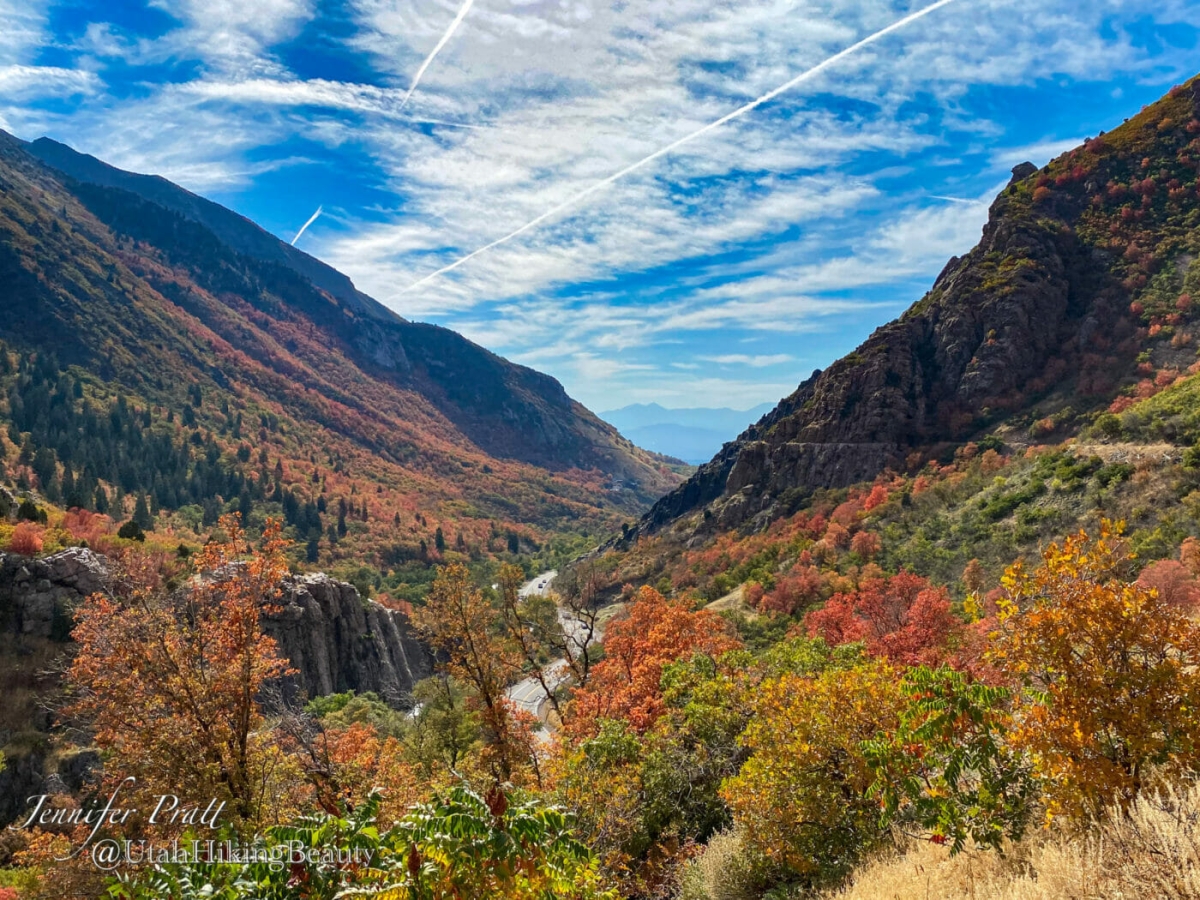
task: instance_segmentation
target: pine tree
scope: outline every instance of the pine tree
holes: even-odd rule
[[[436,529],[435,536],[435,547],[439,553],[444,553],[446,549],[446,542],[442,528],[440,526]]]
[[[132,519],[142,531],[152,531],[155,523],[148,507],[146,496],[144,493],[139,493],[136,500],[134,513]]]

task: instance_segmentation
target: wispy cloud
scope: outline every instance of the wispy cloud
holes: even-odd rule
[[[410,85],[399,107],[401,111],[408,103],[426,71],[460,25],[473,5],[474,0],[465,0],[447,29],[429,54],[423,61],[412,78]]]
[[[735,365],[748,366],[756,368],[764,368],[779,365],[793,361],[794,357],[787,354],[759,355],[733,354],[727,354],[716,356],[702,356],[698,359],[722,365]]]
[[[295,246],[299,239],[305,232],[317,219],[321,214],[323,210],[323,206],[318,206],[317,210],[309,218],[300,228],[291,242],[291,246]]]
[[[117,22],[105,0],[73,0],[50,15],[50,0],[0,0],[0,121],[25,138],[47,133],[126,168],[162,174],[286,230],[310,184],[282,191],[293,172],[339,197],[339,227],[304,232],[305,246],[409,318],[431,318],[561,379],[573,395],[594,405],[649,398],[677,405],[708,405],[717,391],[748,405],[787,394],[811,363],[822,366],[921,295],[949,255],[963,253],[977,241],[991,199],[1016,161],[1043,161],[1122,116],[1195,67],[1195,0],[1077,2],[1073,0],[973,0],[927,14],[919,25],[857,50],[767,103],[753,103],[917,10],[917,0],[749,0],[740,3],[501,0],[471,6],[462,0],[154,0],[146,33]],[[492,249],[402,295],[402,288],[490,244]]]
[[[416,281],[401,292],[406,293],[525,233],[568,209],[575,207],[596,193],[689,143],[765,104],[802,83],[815,77],[844,59],[956,0],[935,0],[937,1],[874,32],[773,89],[713,121],[688,133],[599,181],[552,207],[503,237],[495,240]]]

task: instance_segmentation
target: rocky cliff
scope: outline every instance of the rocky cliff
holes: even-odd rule
[[[347,691],[375,692],[393,706],[410,706],[412,686],[432,673],[432,658],[426,647],[417,640],[406,616],[361,597],[354,586],[320,573],[293,578],[283,586],[282,609],[265,620],[263,629],[272,636],[297,672],[295,683],[309,698]]]
[[[275,639],[281,652],[297,671],[291,684],[310,697],[351,690],[358,692],[374,691],[396,707],[407,705],[413,684],[431,673],[431,655],[417,639],[405,616],[361,597],[352,585],[319,574],[296,577],[283,584],[280,610],[264,619],[264,630]],[[0,633],[65,642],[69,639],[73,610],[87,595],[106,589],[109,583],[108,561],[87,549],[72,548],[38,560],[0,552]]]
[[[703,509],[698,528],[736,527],[785,513],[811,491],[869,480],[887,468],[902,470],[1030,413],[1052,391],[1070,399],[1075,414],[1109,404],[1124,377],[1134,375],[1135,358],[1146,339],[1181,315],[1175,304],[1195,249],[1197,163],[1200,145],[1200,81],[1180,87],[1111,134],[1099,136],[1041,169],[1027,163],[1014,169],[1011,182],[994,202],[980,242],[966,257],[951,259],[929,293],[897,320],[880,327],[855,352],[816,373],[686,482],[661,499],[643,519],[639,531],[652,532]]]

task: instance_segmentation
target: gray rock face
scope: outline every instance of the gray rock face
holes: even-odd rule
[[[107,560],[85,548],[70,548],[62,552],[40,559],[31,559],[19,555],[0,553],[0,630],[23,635],[60,640],[67,640],[74,609],[86,596],[106,589],[110,578]]]
[[[273,637],[298,674],[292,676],[292,683],[310,697],[347,691],[376,692],[392,706],[410,706],[412,686],[432,672],[432,658],[426,647],[417,640],[406,617],[369,600],[364,600],[353,586],[319,573],[291,579],[283,586],[282,610],[264,619],[264,631]]]
[[[289,660],[296,671],[289,684],[310,697],[351,690],[359,692],[373,691],[395,706],[407,705],[414,683],[432,672],[432,656],[417,639],[405,616],[362,598],[353,586],[319,574],[298,577],[285,582],[280,610],[264,618],[264,631],[276,640],[280,653]],[[0,632],[66,642],[69,638],[74,610],[88,595],[109,589],[110,573],[106,558],[82,548],[72,548],[40,560],[0,552]]]
[[[652,533],[686,518],[686,531],[753,526],[789,512],[798,496],[820,488],[843,487],[872,478],[889,468],[903,472],[909,458],[926,459],[948,446],[975,438],[1006,416],[1031,406],[1040,391],[1086,369],[1098,382],[1112,365],[1093,346],[1100,332],[1107,347],[1117,347],[1136,328],[1128,313],[1128,294],[1104,249],[1088,242],[1074,226],[1091,197],[1081,196],[1048,210],[1030,203],[1024,182],[1040,170],[1024,164],[1015,168],[1013,184],[996,199],[978,247],[946,267],[928,295],[897,319],[879,328],[854,352],[813,375],[678,488],[660,499],[631,534]]]

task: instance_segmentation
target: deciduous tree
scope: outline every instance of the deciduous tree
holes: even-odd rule
[[[112,755],[114,773],[135,776],[139,790],[226,799],[233,818],[249,827],[267,817],[273,773],[280,760],[258,702],[267,683],[288,671],[271,638],[262,632],[259,615],[273,604],[288,568],[278,522],[269,522],[257,545],[245,536],[236,515],[220,521],[226,539],[209,543],[192,558],[196,575],[180,595],[164,591],[143,556],[128,554],[123,580],[113,595],[94,594],[80,607],[73,636],[79,647],[69,675],[78,692],[72,711],[92,722],[97,743]]]
[[[1153,774],[1190,769],[1200,762],[1200,628],[1183,612],[1154,591],[1126,581],[1133,557],[1121,534],[1122,524],[1104,521],[1096,539],[1082,531],[1046,549],[1040,567],[1029,573],[1018,561],[1002,579],[1008,595],[1000,601],[1000,627],[990,657],[1019,688],[1014,709],[1013,744],[1031,753],[1049,801],[1049,813],[1079,814],[1096,811],[1112,801],[1129,803]]]
[[[625,613],[609,625],[604,640],[605,658],[594,666],[588,685],[577,693],[569,714],[569,727],[577,734],[592,734],[600,719],[623,719],[637,731],[646,731],[664,711],[661,681],[664,666],[699,652],[714,657],[741,646],[724,621],[712,612],[691,610],[681,601],[669,601],[653,588],[643,587]]]

